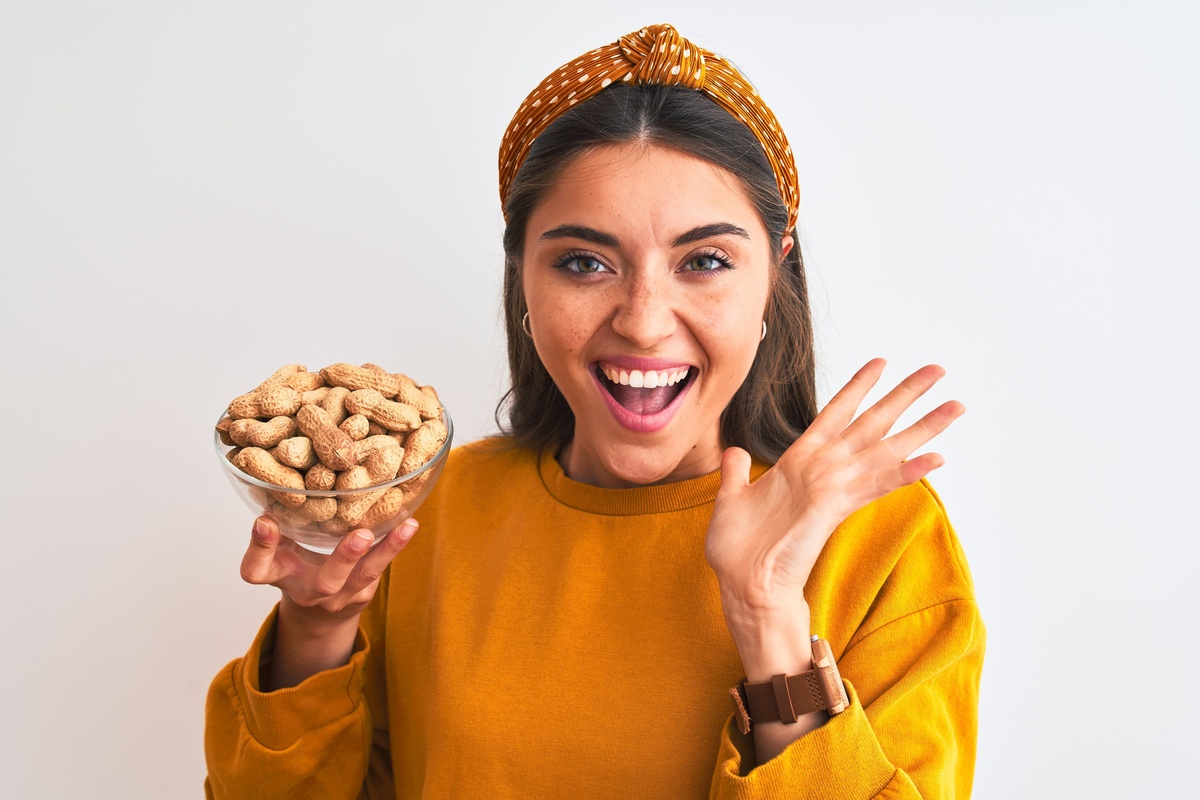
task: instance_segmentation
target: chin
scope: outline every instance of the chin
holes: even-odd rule
[[[697,476],[712,470],[702,470],[696,473],[683,463],[683,458],[669,453],[662,447],[632,447],[614,448],[599,455],[603,469],[614,482],[626,487],[644,486],[677,481]]]

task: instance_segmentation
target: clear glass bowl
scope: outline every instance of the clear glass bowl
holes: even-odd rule
[[[313,491],[283,487],[264,482],[242,471],[229,460],[228,453],[235,448],[223,443],[218,432],[214,432],[215,449],[226,475],[241,500],[254,514],[268,516],[276,522],[282,534],[308,550],[324,554],[330,554],[343,537],[353,530],[366,529],[372,531],[375,543],[413,514],[426,498],[440,475],[451,447],[453,436],[453,422],[443,407],[441,418],[446,427],[446,439],[431,459],[418,469],[387,482],[356,490]],[[315,521],[295,509],[310,499],[331,498],[340,504],[357,501],[369,506],[382,503],[361,525],[349,526],[336,516],[323,522]]]

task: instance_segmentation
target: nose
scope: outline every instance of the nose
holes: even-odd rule
[[[612,330],[640,349],[649,350],[676,331],[677,320],[669,286],[652,276],[641,274],[630,279],[624,288],[611,322]]]

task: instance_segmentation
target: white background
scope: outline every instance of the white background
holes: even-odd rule
[[[226,402],[284,362],[378,361],[438,386],[464,441],[493,432],[492,409],[506,382],[498,310],[501,251],[494,157],[505,125],[527,91],[560,63],[645,24],[664,21],[739,64],[780,116],[799,156],[804,239],[817,321],[823,398],[872,355],[889,356],[893,380],[929,360],[949,368],[944,392],[969,408],[939,447],[949,462],[934,478],[968,553],[988,629],[975,797],[1178,797],[1194,784],[1184,765],[1197,743],[1195,379],[1200,62],[1196,5],[1182,2],[689,2],[424,4],[6,0],[0,7],[0,301],[4,564],[1,568],[0,795],[6,798],[174,798],[200,795],[204,693],[214,673],[246,649],[276,591],[242,584],[237,573],[252,517],[227,486],[210,445],[211,425]]]

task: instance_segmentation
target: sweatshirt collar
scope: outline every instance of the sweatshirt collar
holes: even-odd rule
[[[720,485],[720,472],[716,471],[691,479],[672,483],[619,489],[599,487],[575,481],[565,475],[552,450],[547,450],[540,456],[539,467],[540,477],[549,494],[562,504],[584,512],[614,516],[629,516],[678,511],[713,503]],[[769,466],[755,460],[751,469],[751,480],[757,480]]]

